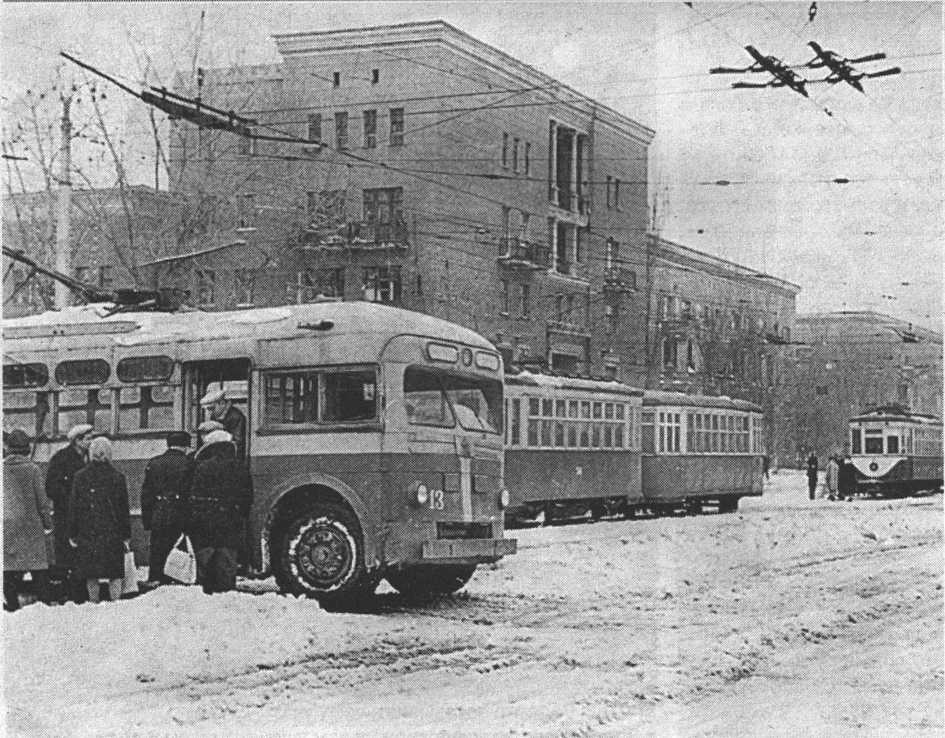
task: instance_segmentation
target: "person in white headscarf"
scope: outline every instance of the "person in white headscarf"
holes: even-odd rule
[[[130,519],[126,478],[111,465],[112,447],[108,438],[97,437],[89,445],[90,463],[75,475],[70,498],[69,543],[75,550],[76,575],[85,579],[89,601],[95,603],[99,601],[99,579],[108,579],[110,600],[120,598],[124,573],[124,553],[130,549]]]

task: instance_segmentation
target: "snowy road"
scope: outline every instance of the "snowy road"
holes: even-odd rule
[[[938,496],[902,501],[808,502],[802,478],[781,473],[773,479],[764,499],[744,502],[739,514],[608,522],[518,532],[521,553],[477,574],[464,593],[436,605],[413,608],[383,589],[373,614],[329,614],[311,602],[278,596],[248,582],[243,593],[205,597],[192,588],[165,588],[127,602],[97,606],[31,607],[5,617],[7,730],[10,735],[524,735],[941,734],[943,730],[942,607],[942,497]]]

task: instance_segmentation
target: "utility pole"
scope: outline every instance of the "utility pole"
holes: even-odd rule
[[[55,259],[55,267],[57,272],[71,277],[70,211],[71,207],[71,122],[70,115],[71,93],[61,95],[63,107],[61,126],[60,156],[61,172],[58,178]],[[57,281],[54,286],[55,292],[55,307],[61,310],[70,304],[71,292],[65,284]]]

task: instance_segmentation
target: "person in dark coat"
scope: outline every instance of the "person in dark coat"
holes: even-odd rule
[[[24,572],[30,572],[35,594],[40,601],[49,603],[48,574],[48,562],[46,539],[52,534],[53,526],[51,507],[45,493],[40,469],[30,458],[30,439],[23,429],[16,429],[4,435],[5,456],[3,462],[3,542],[4,546],[3,577],[4,610],[13,611],[19,609],[19,596]]]
[[[815,454],[811,453],[807,460],[807,475],[809,494],[809,500],[815,500],[818,475],[818,460]]]
[[[246,417],[228,398],[225,391],[221,389],[215,390],[210,389],[200,401],[201,406],[208,410],[210,420],[214,420],[222,424],[224,428],[231,436],[235,445],[238,458],[244,458],[246,447]]]
[[[69,516],[68,505],[75,473],[86,465],[89,445],[92,439],[93,427],[87,424],[80,424],[71,428],[67,433],[68,445],[54,454],[50,460],[47,468],[45,488],[46,495],[53,505],[54,523],[55,559],[52,569],[53,578],[65,582],[71,598],[78,602],[85,601],[85,583],[72,576],[73,562],[73,552],[68,542],[68,524]]]
[[[838,475],[838,494],[840,499],[851,500],[856,492],[856,475],[855,468],[850,458],[844,458],[839,468]]]
[[[186,531],[190,536],[196,553],[198,581],[206,593],[230,591],[235,588],[238,554],[242,541],[245,522],[251,506],[253,493],[252,480],[247,467],[237,456],[235,444],[227,431],[214,431],[207,435],[197,456],[188,505],[188,517]]]
[[[188,453],[191,438],[187,432],[175,431],[167,435],[167,451],[149,461],[145,469],[141,493],[142,524],[144,529],[150,531],[149,578],[152,582],[169,583],[175,581],[163,574],[164,562],[184,528],[186,509],[195,463]]]
[[[95,603],[99,601],[99,578],[109,579],[109,597],[113,600],[120,599],[124,574],[124,553],[130,549],[130,520],[126,479],[111,464],[112,447],[110,441],[102,436],[91,441],[89,449],[90,463],[75,475],[70,502],[69,541],[75,552],[76,575],[85,578],[89,601]]]

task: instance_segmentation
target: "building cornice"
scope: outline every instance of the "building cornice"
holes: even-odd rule
[[[604,124],[648,146],[656,132],[500,50],[473,37],[445,22],[437,20],[360,28],[280,34],[273,35],[279,53],[286,59],[320,55],[345,51],[433,45],[442,46],[484,65],[526,87],[554,88],[553,95],[538,89],[534,94],[548,96],[551,101],[589,116],[593,115],[597,124]],[[563,92],[568,99],[560,100]]]

